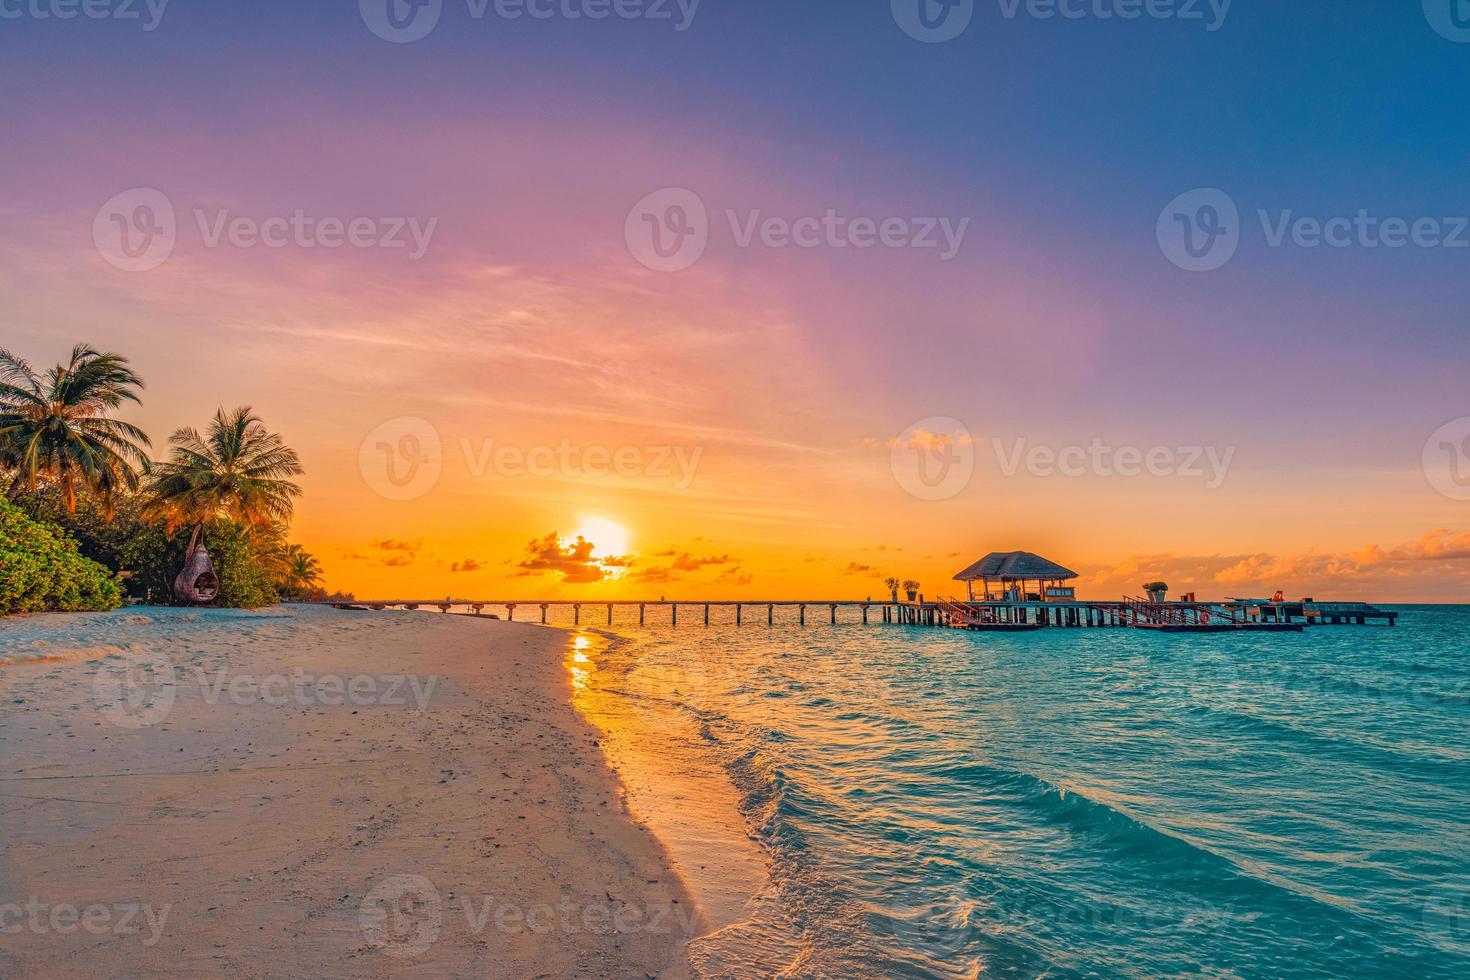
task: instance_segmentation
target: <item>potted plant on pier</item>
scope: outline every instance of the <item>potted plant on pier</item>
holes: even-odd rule
[[[916,601],[921,582],[911,579],[903,582],[902,585],[906,593],[908,601],[912,602]]]
[[[889,577],[883,580],[884,585],[889,591],[893,602],[898,602],[898,593],[901,583],[899,579],[895,577]]]
[[[1169,587],[1167,583],[1162,581],[1154,581],[1145,584],[1143,587],[1151,602],[1156,603],[1162,603],[1166,601]]]

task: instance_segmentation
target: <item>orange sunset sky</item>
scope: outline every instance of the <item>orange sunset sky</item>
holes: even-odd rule
[[[821,21],[798,5],[708,5],[678,38],[651,25],[451,24],[416,44],[374,38],[350,4],[185,11],[123,48],[106,25],[22,25],[30,40],[0,71],[11,92],[70,57],[69,81],[5,107],[7,184],[0,252],[0,345],[48,366],[81,341],[128,355],[148,384],[145,404],[125,413],[151,433],[159,457],[174,427],[204,424],[218,406],[250,405],[300,453],[307,471],[293,536],[322,559],[328,585],[367,598],[856,598],[881,594],[883,577],[916,578],[930,595],[951,591],[950,576],[989,550],[1032,550],[1080,572],[1083,597],[1113,599],[1161,577],[1178,593],[1463,602],[1470,593],[1470,417],[1462,255],[1413,251],[1270,249],[1255,227],[1217,272],[1187,272],[1162,254],[1155,230],[1167,203],[1192,187],[1228,187],[1250,222],[1257,207],[1309,213],[1440,213],[1462,199],[1462,176],[1434,168],[1464,149],[1430,144],[1411,104],[1348,119],[1318,99],[1319,126],[1225,111],[1243,76],[1160,86],[1157,72],[1186,68],[1181,46],[1149,41],[1138,72],[1089,73],[1086,51],[1039,23],[935,47],[900,36],[886,11]],[[752,222],[828,215],[881,222],[944,218],[965,232],[957,250],[741,240]],[[237,217],[259,224],[300,212],[316,218],[432,221],[425,250],[221,240],[210,231]],[[695,194],[707,247],[687,268],[659,269],[635,240],[644,201],[668,188]],[[133,220],[138,189],[160,193],[174,213],[168,257],[147,269],[122,268],[102,235]],[[958,420],[949,445],[970,479],[915,493],[913,452],[947,432],[930,418]],[[1415,126],[1416,158],[1383,160],[1403,140],[1360,138],[1360,127]],[[1152,473],[1115,473],[1118,449],[1173,453]],[[673,229],[667,200],[645,214]],[[921,99],[892,78],[923,79]]]

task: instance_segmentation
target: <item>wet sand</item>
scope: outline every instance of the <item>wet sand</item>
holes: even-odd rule
[[[419,613],[363,613],[291,607],[254,613],[155,610],[0,620],[0,977],[192,976],[531,976],[682,977],[689,972],[688,940],[713,926],[695,904],[663,846],[630,810],[595,729],[572,707],[567,632],[528,625]]]

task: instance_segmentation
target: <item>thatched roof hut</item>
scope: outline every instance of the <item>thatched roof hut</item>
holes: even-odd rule
[[[1077,578],[1077,573],[1033,553],[1023,551],[991,553],[954,576],[954,580],[965,582],[971,599],[975,597],[974,582],[983,582],[983,594],[989,597],[991,580],[999,582],[1003,593],[1018,591],[1024,596],[1026,582],[1036,582],[1038,595],[1044,600],[1050,586],[1053,593],[1062,592],[1070,594],[1071,590],[1061,588],[1060,583]]]

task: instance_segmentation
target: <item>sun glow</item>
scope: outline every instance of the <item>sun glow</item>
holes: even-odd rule
[[[579,536],[594,544],[596,557],[603,560],[610,558],[627,556],[631,550],[631,538],[627,529],[614,521],[599,517],[583,517],[580,521],[578,530],[571,535],[572,540]]]

